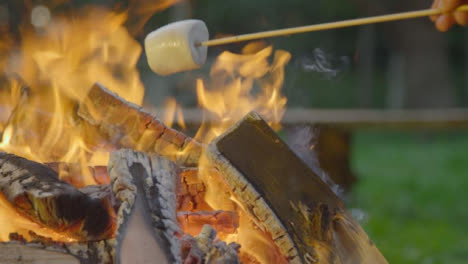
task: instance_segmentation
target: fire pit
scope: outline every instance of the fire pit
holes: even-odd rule
[[[0,263],[22,263],[34,260],[54,263],[387,263],[383,257],[329,186],[284,143],[273,130],[279,128],[286,100],[280,92],[290,53],[257,43],[247,45],[241,54],[223,52],[212,67],[212,78],[208,81],[198,80],[197,87],[199,104],[219,122],[204,124],[193,138],[172,128],[140,107],[144,92],[135,65],[142,50],[123,25],[126,18],[117,12],[92,9],[76,21],[58,17],[47,26],[22,31],[19,40],[0,47],[3,55],[0,66],[3,72],[0,106],[0,218],[2,222],[0,252]],[[262,88],[254,97],[251,92],[255,84]],[[18,51],[13,43],[21,44]]]

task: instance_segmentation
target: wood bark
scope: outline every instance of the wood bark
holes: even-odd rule
[[[197,163],[201,152],[201,145],[197,142],[177,131],[167,127],[160,121],[148,113],[138,106],[126,101],[97,83],[90,90],[88,95],[84,101],[79,104],[77,112],[78,116],[85,120],[89,128],[83,128],[88,131],[96,130],[113,145],[117,148],[129,148],[148,153],[154,153],[168,158],[180,165],[193,165]]]
[[[53,260],[55,263],[68,264],[76,263],[85,264],[113,264],[114,250],[116,242],[114,238],[105,240],[83,242],[65,243],[55,242],[48,238],[45,238],[35,234],[34,232],[30,232],[31,237],[33,237],[33,240],[28,242],[21,236],[14,234],[10,235],[10,242],[4,243],[0,243],[0,263],[31,263],[25,261],[33,259],[42,263],[46,264],[45,260],[49,260],[50,256],[54,256]],[[16,261],[12,260],[14,257],[8,254],[5,255],[1,253],[14,250],[16,257]]]
[[[176,201],[175,192],[177,167],[166,159],[154,156],[150,158],[144,154],[128,150],[121,150],[112,153],[109,162],[109,172],[115,196],[121,204],[118,213],[118,228],[116,232],[117,242],[116,249],[117,253],[116,258],[117,263],[129,261],[133,258],[140,258],[142,262],[146,260],[149,253],[153,258],[155,253],[162,263],[181,263],[180,252],[180,244],[176,236],[182,233],[177,225],[176,214]],[[150,249],[146,248],[147,244],[156,248]],[[142,236],[133,237],[135,233]]]
[[[71,185],[59,180],[57,174],[52,170],[44,165],[21,158],[12,154],[0,153],[0,191],[11,204],[14,205],[21,214],[37,223],[68,235],[79,240],[97,240],[109,237],[113,231],[114,222],[109,205],[106,200],[91,197],[78,190]]]
[[[207,156],[214,166],[218,169],[237,197],[248,210],[251,216],[261,228],[268,231],[284,256],[292,263],[386,263],[386,261],[361,228],[351,217],[345,209],[343,203],[317,175],[282,141],[259,115],[253,112],[212,142],[207,149]]]

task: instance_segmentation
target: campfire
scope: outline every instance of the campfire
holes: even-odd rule
[[[129,16],[138,8],[120,11],[88,7],[73,16],[53,17],[48,23],[32,26],[23,26],[16,37],[3,33],[0,51],[1,84],[0,89],[0,238],[0,263],[14,263],[19,259],[61,260],[58,263],[387,263],[383,257],[329,186],[308,167],[274,131],[279,129],[287,100],[281,93],[285,67],[292,55],[257,41],[246,45],[240,54],[225,51],[214,61],[209,78],[197,80],[197,93],[199,106],[212,122],[203,123],[193,138],[172,128],[160,116],[154,116],[142,107],[144,91],[136,65],[143,50],[128,29]],[[153,8],[158,11],[172,4],[167,1]],[[179,121],[184,120],[181,111],[173,108],[177,115]]]

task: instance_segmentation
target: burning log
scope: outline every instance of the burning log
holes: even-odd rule
[[[0,190],[3,196],[22,214],[35,222],[58,231],[64,232],[76,239],[83,240],[96,240],[109,237],[113,231],[113,219],[108,200],[97,197],[91,197],[76,189],[72,186],[64,182],[59,181],[57,174],[46,166],[35,162],[30,161],[14,155],[4,153],[0,153]]]
[[[195,236],[200,233],[204,225],[209,225],[215,229],[218,233],[229,234],[234,234],[239,226],[239,216],[236,212],[230,211],[202,211],[198,212],[177,212],[177,219],[181,227],[184,232],[189,234]]]
[[[117,222],[114,237],[96,241],[87,241],[68,243],[57,242],[30,232],[32,240],[28,242],[20,235],[10,234],[11,241],[7,243],[0,243],[0,263],[8,263],[15,262],[19,258],[26,260],[43,260],[49,263],[76,264],[151,263],[220,263],[235,264],[240,263],[238,256],[239,245],[234,243],[228,244],[216,239],[216,232],[211,226],[205,225],[196,238],[185,234],[180,229],[177,221],[176,210],[177,203],[176,194],[177,176],[179,169],[175,164],[164,158],[156,156],[148,156],[142,153],[129,150],[121,150],[111,153],[108,169],[111,181],[111,185],[88,186],[83,188],[79,191],[92,199],[108,199],[111,192],[112,204],[117,205]],[[236,218],[231,212],[216,212],[218,226],[225,225],[227,230],[229,225],[234,226]],[[13,161],[5,158],[1,160],[0,172],[18,157],[9,155]],[[47,167],[33,163],[45,170],[56,178],[56,174]],[[12,255],[6,252],[15,252],[16,259],[12,260]],[[74,190],[72,186],[62,183]],[[23,172],[22,175],[30,176]],[[28,161],[21,159],[23,163]],[[40,175],[46,173],[41,171]]]
[[[151,259],[157,259],[165,263],[180,263],[180,244],[176,236],[181,233],[176,220],[176,201],[175,192],[177,168],[171,161],[155,156],[150,158],[144,154],[126,150],[120,150],[111,154],[109,165],[109,172],[115,197],[121,204],[118,213],[118,227],[116,237],[119,242],[116,247],[118,252],[116,257],[117,263],[150,263]]]
[[[28,243],[22,236],[15,234],[10,235],[11,241],[7,243],[0,243],[0,263],[19,263],[17,264],[36,262],[42,263],[73,264],[112,264],[113,262],[115,239],[96,241],[68,243],[63,243],[55,242],[50,239],[35,235],[34,232],[29,232],[34,239]]]
[[[210,227],[205,227],[196,239],[189,236],[184,236],[178,225],[176,213],[177,201],[176,196],[177,174],[179,170],[175,164],[164,158],[157,156],[149,157],[142,153],[129,150],[121,150],[112,153],[109,163],[109,172],[115,197],[120,203],[117,234],[116,257],[117,263],[152,263],[156,260],[161,263],[239,263],[237,255],[238,246],[234,244],[227,245],[223,242],[215,240],[216,231]]]
[[[78,116],[85,120],[88,124],[96,129],[112,144],[118,148],[130,148],[148,153],[155,153],[167,157],[181,165],[193,165],[197,163],[201,152],[201,145],[192,139],[172,129],[165,126],[162,122],[143,110],[138,106],[130,103],[96,83],[90,90],[86,99],[78,107]]]
[[[201,211],[205,210],[207,211],[212,209],[205,201],[204,196],[206,192],[206,187],[198,176],[198,170],[193,168],[189,169],[185,169],[179,173],[179,179],[177,185],[177,211]]]
[[[59,247],[52,248],[52,247],[47,248],[46,246],[39,244],[29,244],[15,243],[9,242],[11,243],[6,243],[0,244],[0,263],[13,263],[17,264],[36,263],[64,264],[80,264],[79,259],[69,254],[66,250]]]
[[[221,174],[239,200],[244,204],[252,218],[260,227],[269,232],[282,253],[292,263],[386,263],[386,261],[361,228],[351,217],[340,200],[320,178],[282,141],[259,115],[253,112],[212,142],[207,149],[207,156],[214,166],[220,170]]]
[[[235,264],[240,264],[238,256],[239,245],[235,243],[226,244],[225,242],[216,239],[216,231],[208,225],[205,225],[198,236],[195,238],[188,236],[184,236],[181,241],[182,249],[182,259],[185,259],[184,263],[190,264],[195,263],[212,263]]]

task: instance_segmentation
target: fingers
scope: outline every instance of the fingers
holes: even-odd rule
[[[448,31],[456,22],[454,16],[449,14],[445,14],[440,16],[439,17],[436,21],[436,27],[439,31],[444,32]]]
[[[455,12],[454,16],[456,23],[462,26],[467,26],[468,24],[468,12],[457,11],[459,12]]]
[[[455,9],[464,4],[468,4],[468,0],[434,0],[432,7],[441,10],[445,13],[441,15],[431,16],[431,20],[435,23],[436,27],[439,31],[444,32],[448,31],[453,25],[458,24],[464,26],[468,26],[468,12],[460,12],[450,13]]]
[[[440,4],[443,1],[441,0],[435,0],[432,5],[431,8],[434,9],[438,9]],[[440,15],[434,15],[430,17],[430,18],[432,22],[436,22],[436,21],[439,16]]]
[[[442,5],[439,6],[443,12],[448,12],[452,11],[461,5],[462,5],[462,0],[442,0]]]

